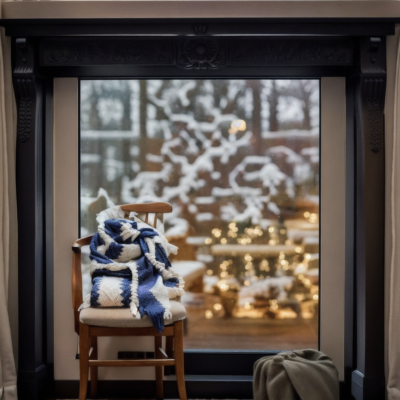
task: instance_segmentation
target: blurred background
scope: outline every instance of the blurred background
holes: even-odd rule
[[[185,348],[277,350],[318,347],[319,251],[319,115],[320,105],[319,80],[81,80],[80,85],[80,147],[81,237],[97,231],[96,214],[112,205],[151,201],[168,201],[175,209],[165,220],[165,234],[170,242],[179,246],[179,254],[171,258],[174,269],[184,277],[186,294],[182,299],[188,312],[185,329]],[[90,292],[89,257],[85,254],[84,291]]]

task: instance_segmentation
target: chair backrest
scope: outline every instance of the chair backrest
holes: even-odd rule
[[[152,203],[147,203],[133,204],[123,205],[119,207],[125,212],[124,218],[129,218],[130,212],[135,212],[139,214],[145,214],[144,222],[156,228],[157,226],[157,218],[163,223],[163,214],[172,212],[172,208],[171,204],[162,202],[154,202]],[[149,222],[149,214],[154,214],[153,222]]]
[[[79,314],[78,310],[83,301],[82,288],[81,252],[81,247],[85,246],[90,244],[93,235],[91,235],[86,237],[77,239],[72,246],[73,254],[72,277],[72,297],[75,322],[75,330],[78,335],[79,333]],[[144,222],[156,228],[157,226],[157,220],[163,221],[163,214],[172,212],[172,208],[171,204],[162,202],[153,202],[149,203],[142,203],[122,205],[120,207],[125,213],[124,217],[128,219],[131,212],[137,212],[139,215],[144,214]],[[149,220],[149,215],[154,214],[154,218],[152,224]]]

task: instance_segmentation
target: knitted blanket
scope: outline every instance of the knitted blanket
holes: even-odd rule
[[[159,332],[163,331],[164,321],[172,318],[169,300],[181,296],[184,292],[184,280],[171,269],[171,265],[166,253],[167,241],[158,231],[137,219],[133,221],[124,219],[109,219],[100,224],[98,231],[93,237],[90,246],[92,289],[80,309],[88,307],[129,307],[133,315],[137,318],[148,315]]]
[[[254,400],[339,400],[339,387],[338,374],[336,369],[330,358],[321,352],[311,349],[280,353],[275,356],[269,356],[259,359],[254,365],[253,390]]]

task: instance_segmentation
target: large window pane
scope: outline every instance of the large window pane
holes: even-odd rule
[[[187,294],[182,298],[188,312],[185,348],[266,349],[288,349],[318,346],[319,246],[319,80],[112,80],[90,81],[81,81],[81,234],[86,235],[96,231],[95,214],[115,204],[155,201],[169,201],[175,210],[166,220],[166,236],[181,249],[173,260],[173,268],[179,270],[186,281]],[[85,290],[90,291],[90,276],[85,274]]]

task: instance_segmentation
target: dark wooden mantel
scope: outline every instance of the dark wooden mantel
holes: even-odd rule
[[[395,19],[366,20],[302,19],[151,20],[47,20],[0,20],[13,44],[13,79],[18,109],[17,174],[17,200],[20,237],[19,256],[19,358],[18,391],[20,400],[37,400],[46,398],[45,388],[54,388],[53,364],[52,211],[52,83],[53,77],[156,78],[257,78],[342,76],[346,78],[347,115],[346,170],[346,259],[345,362],[345,380],[342,386],[342,398],[379,400],[385,398],[384,351],[384,211],[385,202],[384,105],[386,85],[386,36],[394,34]],[[220,354],[188,351],[185,356],[188,374],[204,375],[204,381],[188,382],[188,397],[251,398],[251,383],[239,380],[240,375],[251,375],[253,361],[261,356],[255,353]],[[229,379],[222,381],[216,378],[233,365],[239,365]],[[213,358],[213,372],[202,369]],[[64,395],[72,395],[65,388]]]

